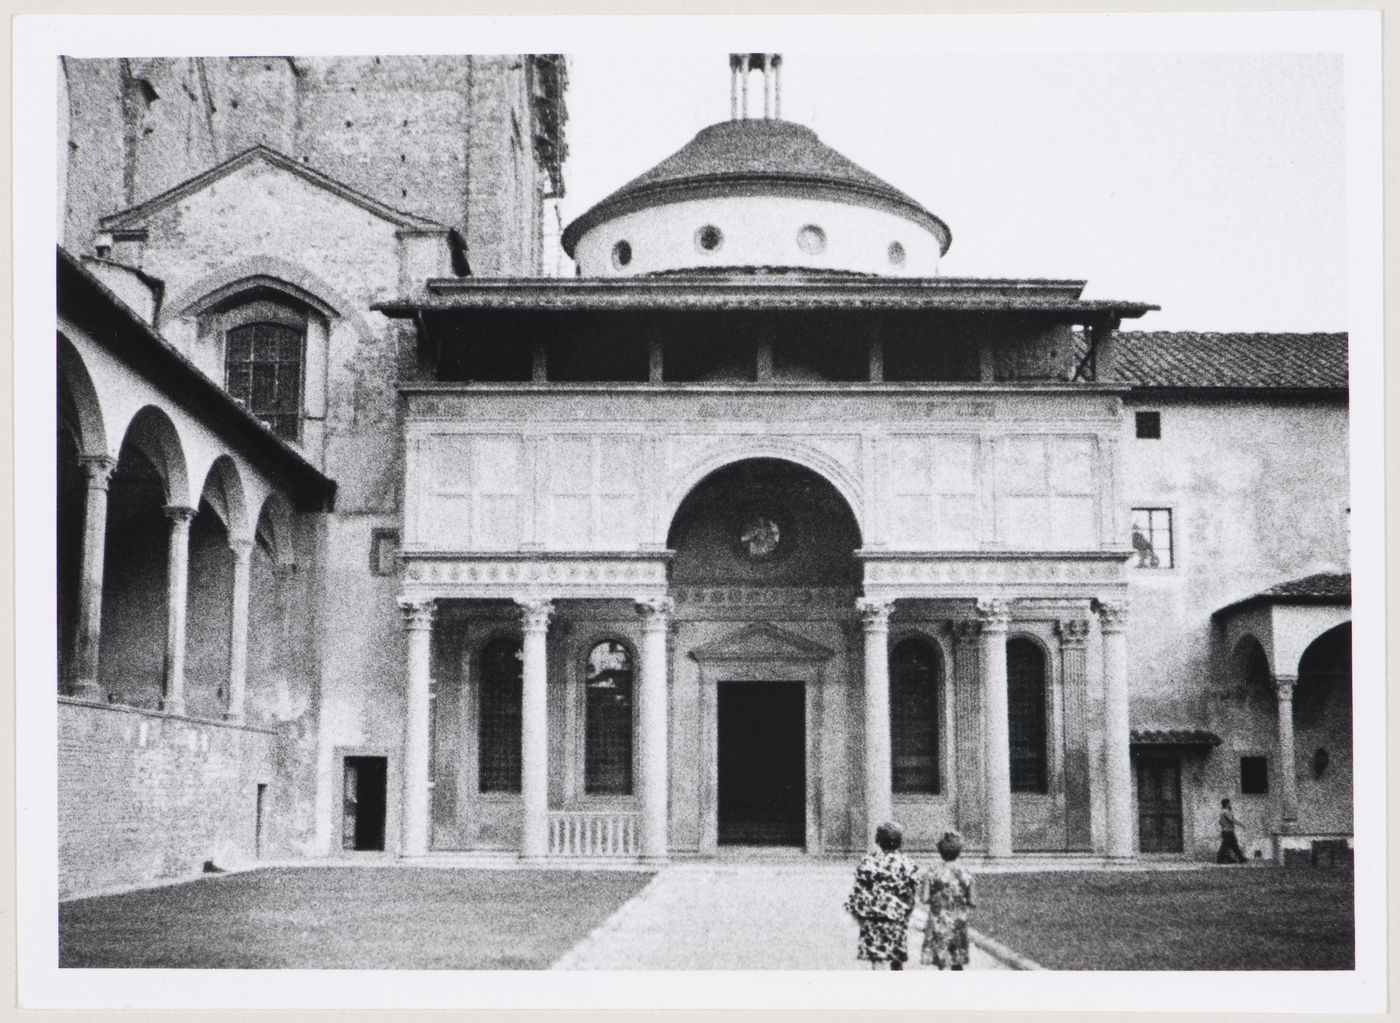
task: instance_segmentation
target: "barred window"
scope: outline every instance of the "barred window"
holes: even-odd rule
[[[1137,557],[1136,568],[1174,568],[1174,550],[1172,528],[1172,511],[1166,508],[1133,508],[1132,513],[1132,532],[1131,541]]]
[[[631,654],[621,642],[605,641],[593,647],[587,660],[585,683],[585,791],[590,794],[631,794],[633,786],[633,664]]]
[[[910,638],[897,643],[891,655],[891,699],[892,788],[895,793],[940,793],[939,748],[939,703],[942,681],[942,666],[938,650],[926,641]]]
[[[519,793],[521,777],[522,677],[521,645],[518,640],[498,639],[487,644],[481,654],[478,761],[479,791],[483,793]]]
[[[305,335],[303,330],[276,323],[256,322],[234,328],[226,334],[226,379],[228,393],[280,437],[292,441],[299,440],[302,397],[302,356]]]
[[[1007,668],[1011,788],[1013,792],[1047,793],[1047,726],[1045,658],[1039,646],[1028,639],[1012,639],[1007,644]]]

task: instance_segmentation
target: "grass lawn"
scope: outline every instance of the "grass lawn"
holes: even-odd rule
[[[1341,970],[1354,968],[1353,876],[1350,870],[1241,867],[1189,871],[1063,872],[988,874],[977,878],[978,902],[972,926],[1050,969]]]
[[[406,868],[270,868],[126,894],[73,901],[60,905],[60,967],[420,969],[526,969],[547,967],[649,881],[650,873]]]

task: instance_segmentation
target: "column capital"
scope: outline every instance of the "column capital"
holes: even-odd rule
[[[87,475],[87,489],[107,489],[111,476],[117,466],[117,459],[107,454],[79,455],[78,463]]]
[[[668,621],[674,613],[675,603],[673,599],[668,596],[656,596],[654,597],[639,597],[634,601],[635,609],[642,619],[644,628],[649,629],[654,628],[659,629],[666,628]]]
[[[1273,686],[1277,697],[1280,701],[1291,700],[1297,681],[1297,675],[1287,675],[1275,674],[1272,678]]]
[[[1058,620],[1055,625],[1062,649],[1081,648],[1086,645],[1089,629],[1089,620],[1082,618],[1073,618]]]
[[[400,597],[397,601],[404,618],[404,626],[408,631],[426,630],[431,629],[437,609],[437,602],[435,598],[413,597]]]
[[[1119,633],[1125,630],[1129,613],[1129,605],[1127,599],[1095,600],[1092,607],[1100,620],[1101,628],[1104,633]]]
[[[864,629],[868,632],[887,629],[890,616],[894,606],[894,598],[882,598],[860,597],[855,602],[857,611],[861,614]]]
[[[197,509],[193,507],[180,505],[167,505],[163,507],[164,514],[178,527],[182,525],[188,525],[196,514]]]
[[[1008,602],[1002,599],[986,599],[977,601],[975,611],[977,620],[983,633],[999,632],[1003,633],[1007,631],[1011,618]]]
[[[980,622],[974,619],[954,619],[950,625],[955,646],[960,647],[973,647],[979,642],[981,628]]]
[[[518,608],[521,618],[522,627],[526,632],[543,631],[547,628],[550,619],[554,612],[554,604],[550,598],[518,598],[514,601]]]

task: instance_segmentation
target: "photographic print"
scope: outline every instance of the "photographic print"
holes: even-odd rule
[[[1353,515],[1353,442],[1352,368],[1379,369],[1377,323],[1357,318],[1347,132],[1355,47],[1248,46],[1177,48],[943,45],[932,21],[907,53],[827,27],[763,51],[666,46],[668,36],[483,50],[346,35],[328,18],[302,56],[212,52],[209,35],[111,53],[52,34],[56,245],[29,252],[57,277],[48,354],[56,434],[45,620],[29,643],[56,694],[24,704],[48,722],[29,754],[54,784],[43,872],[57,922],[48,989],[165,969],[223,984],[244,970],[299,971],[478,971],[542,971],[551,998],[587,971],[814,971],[884,1005],[873,970],[923,973],[906,991],[947,991],[982,972],[1147,971],[1344,985],[1359,969],[1358,886],[1380,855],[1379,807],[1360,793],[1382,750],[1360,687],[1363,583],[1354,640],[1352,560],[1378,542],[1379,505]]]

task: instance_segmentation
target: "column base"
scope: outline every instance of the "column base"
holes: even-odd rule
[[[181,698],[174,698],[170,699],[163,699],[159,702],[158,709],[163,712],[174,715],[184,716],[186,712],[185,701]]]
[[[94,679],[73,679],[65,687],[65,695],[71,698],[93,702],[106,703],[105,695],[100,685]]]
[[[652,854],[645,854],[640,856],[638,861],[641,865],[659,867],[669,865],[670,860],[669,855],[665,854],[660,855]]]

